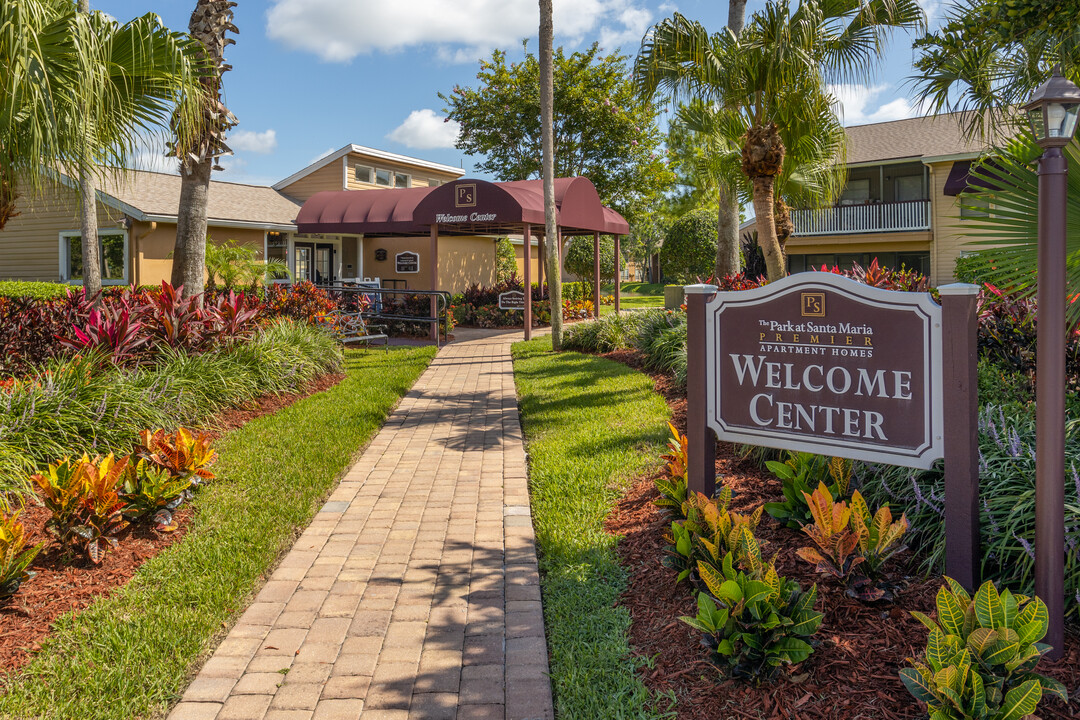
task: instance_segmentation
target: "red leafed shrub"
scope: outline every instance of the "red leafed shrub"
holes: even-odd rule
[[[334,310],[336,306],[326,291],[318,288],[308,280],[289,287],[279,284],[272,284],[266,288],[264,303],[266,312],[269,317],[286,317],[307,322],[313,324],[317,323],[320,317]]]
[[[163,282],[160,288],[110,288],[97,299],[87,299],[81,288],[73,288],[64,298],[0,298],[0,378],[25,374],[42,363],[66,352],[101,351],[116,364],[136,364],[148,361],[163,347],[190,352],[200,352],[251,337],[261,321],[287,317],[313,323],[336,306],[327,293],[306,282],[290,289],[274,285],[267,292],[265,301],[254,294],[215,293],[184,299],[180,289]]]

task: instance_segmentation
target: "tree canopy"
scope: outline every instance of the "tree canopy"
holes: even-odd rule
[[[628,76],[627,57],[617,54],[602,54],[597,43],[586,50],[568,55],[559,47],[554,54],[554,113],[555,175],[559,177],[584,175],[594,183],[603,202],[615,208],[631,221],[644,214],[670,186],[672,176],[661,151],[662,135],[657,126],[658,109],[651,103],[638,100]],[[449,95],[440,93],[448,118],[461,124],[457,148],[469,154],[484,156],[477,169],[506,181],[541,177],[541,135],[538,58],[530,52],[519,62],[508,62],[505,51],[496,50],[489,59],[481,60],[477,87],[455,87]]]
[[[594,238],[590,236],[574,236],[569,242],[565,252],[564,265],[566,270],[586,282],[593,283],[595,271],[594,258]],[[602,281],[613,281],[615,277],[615,254],[613,237],[608,235],[600,235],[600,272]]]
[[[690,283],[699,277],[706,277],[711,274],[715,258],[718,232],[715,215],[707,210],[697,210],[686,214],[676,220],[667,231],[660,253],[661,268],[666,279]]]
[[[998,140],[1010,135],[1016,120],[1015,107],[1024,104],[1039,85],[1047,79],[1054,64],[1061,64],[1063,76],[1080,83],[1080,47],[1076,22],[1080,9],[1080,0],[970,0],[952,7],[941,27],[916,41],[915,73],[912,78],[916,93],[931,113],[965,111],[961,121],[966,133]]]

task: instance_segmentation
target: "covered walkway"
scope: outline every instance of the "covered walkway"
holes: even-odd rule
[[[444,347],[347,475],[194,680],[168,720],[553,720],[553,712],[535,542],[526,477],[526,463],[509,350],[517,332],[488,332]]]
[[[490,182],[477,179],[461,179],[432,188],[321,192],[311,197],[301,208],[296,221],[299,233],[356,234],[384,237],[430,236],[429,289],[438,291],[439,275],[438,264],[440,236],[522,234],[525,245],[524,282],[526,289],[531,288],[531,238],[544,236],[545,228],[544,195],[541,180]],[[599,250],[600,234],[614,235],[615,244],[615,278],[620,276],[620,237],[629,233],[629,225],[622,216],[602,204],[593,183],[584,177],[554,179],[558,239],[555,245],[561,255],[564,236],[593,235],[594,241],[595,283],[593,296],[595,313],[599,318],[600,300],[600,271]],[[525,338],[530,339],[532,307],[527,301],[524,305]],[[538,286],[544,285],[544,242],[540,242]],[[619,284],[615,282],[615,311],[620,309]]]

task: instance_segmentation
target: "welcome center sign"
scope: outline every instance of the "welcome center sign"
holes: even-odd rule
[[[811,272],[797,274],[749,291],[719,293],[705,305],[708,424],[720,440],[782,448],[927,469],[944,453],[941,307],[926,293],[895,292],[874,288],[831,273]]]

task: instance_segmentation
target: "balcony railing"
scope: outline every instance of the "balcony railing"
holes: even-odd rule
[[[880,232],[930,230],[930,200],[919,200],[902,202],[843,205],[828,208],[792,210],[791,214],[796,236],[807,236]]]

